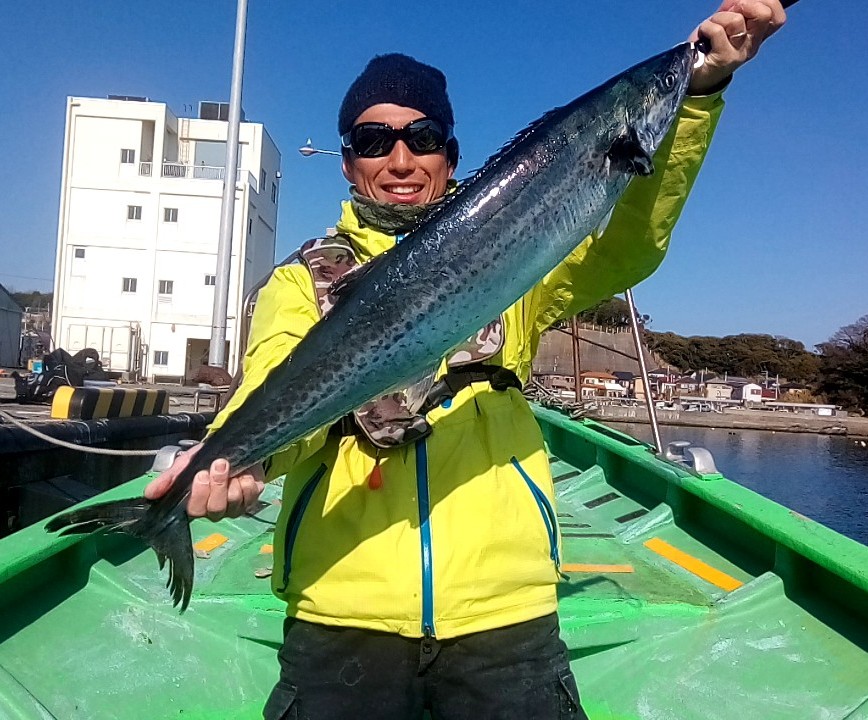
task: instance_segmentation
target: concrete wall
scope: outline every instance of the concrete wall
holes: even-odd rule
[[[587,340],[607,346],[634,357],[636,354],[632,332],[611,333],[595,330],[580,328],[579,334],[581,339],[579,347],[581,372],[596,371],[612,373],[618,371],[627,371],[639,374],[638,362],[618,354],[612,350],[606,350],[591,344]],[[570,375],[573,371],[572,339],[561,332],[551,330],[543,334],[538,352],[533,365],[536,372]],[[664,364],[657,357],[648,354],[646,349],[646,360],[650,369]]]

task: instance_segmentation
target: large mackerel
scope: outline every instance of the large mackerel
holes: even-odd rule
[[[633,67],[567,105],[551,111],[522,131],[398,245],[365,265],[340,290],[334,307],[210,438],[163,498],[153,502],[142,498],[100,504],[68,512],[53,519],[46,527],[67,532],[120,531],[142,538],[156,550],[162,568],[168,558],[173,604],[187,608],[193,585],[193,554],[186,504],[194,474],[222,456],[235,474],[272,455],[276,450],[393,389],[410,385],[431,370],[449,351],[523,296],[600,224],[622,194],[632,176],[652,173],[652,156],[674,120],[685,95],[695,57],[694,47],[686,42]]]

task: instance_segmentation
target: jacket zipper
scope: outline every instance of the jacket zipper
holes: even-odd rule
[[[422,576],[422,631],[425,638],[430,638],[435,635],[433,601],[433,568],[432,545],[430,521],[430,505],[428,481],[428,467],[426,442],[424,438],[417,441],[415,448],[416,452],[416,466],[417,494],[420,525]]]
[[[512,456],[511,462],[528,486],[536,502],[548,534],[550,545],[550,557],[554,562],[560,575],[560,561],[558,545],[558,527],[556,514],[548,498],[542,490],[538,487],[524,470],[515,456]]]
[[[285,541],[284,563],[282,585],[278,592],[284,592],[287,588],[291,567],[292,553],[303,515],[318,484],[324,475],[327,468],[325,464],[321,464],[315,473],[305,484],[291,512],[288,520]]]

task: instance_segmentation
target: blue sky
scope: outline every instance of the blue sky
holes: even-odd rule
[[[661,270],[634,290],[640,311],[653,316],[653,330],[709,335],[760,332],[789,336],[811,346],[868,312],[868,164],[863,158],[868,114],[868,5],[850,0],[804,0],[790,10],[790,22],[737,77],[726,93],[727,109]],[[334,222],[347,188],[336,159],[320,155],[306,160],[295,151],[310,136],[319,147],[336,148],[336,113],[345,89],[373,54],[404,51],[446,72],[462,149],[458,177],[466,176],[518,130],[550,108],[567,102],[621,70],[681,40],[718,5],[704,0],[561,2],[479,2],[394,3],[368,1],[299,4],[276,0],[250,0],[243,104],[249,119],[264,122],[284,155],[277,252],[280,258]],[[178,113],[201,100],[228,99],[235,7],[233,0],[47,1],[36,3],[6,3],[3,8],[0,138],[4,185],[0,202],[0,283],[15,289],[50,289],[53,272],[66,96],[140,95],[167,102]]]

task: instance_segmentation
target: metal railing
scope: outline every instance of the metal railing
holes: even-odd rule
[[[174,162],[163,162],[162,167],[161,176],[165,178],[217,180],[222,181],[225,177],[225,168],[216,166],[196,165]],[[237,181],[243,181],[245,175],[249,176],[245,179],[255,188],[256,184],[252,176],[248,171],[239,169],[237,172]]]
[[[146,162],[140,162],[138,172],[139,176],[150,177],[152,176],[152,162],[148,161]]]

